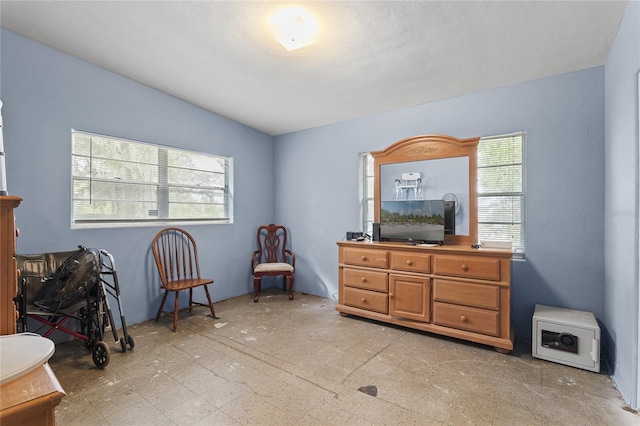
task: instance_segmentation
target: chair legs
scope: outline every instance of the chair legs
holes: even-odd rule
[[[166,290],[165,291],[162,301],[160,305],[156,316],[155,319],[156,323],[159,320],[160,316],[163,311],[163,308],[167,298],[169,290]]]
[[[173,329],[174,333],[177,329],[177,325],[179,300],[179,291],[175,291],[175,296],[173,316]],[[170,291],[166,289],[162,300],[156,315],[155,319],[156,323],[159,319],[160,315],[164,312],[163,309],[169,292]]]
[[[210,310],[213,318],[215,319],[219,319],[220,318],[216,317],[214,306],[212,302],[208,288],[205,284],[204,287]]]
[[[293,291],[294,281],[294,277],[293,275],[289,275],[287,278],[289,279],[289,296],[288,294],[289,300],[293,300]],[[285,281],[286,283],[286,279],[285,277]]]
[[[293,300],[293,295],[294,275],[283,275],[283,291],[286,291],[287,281],[289,282],[289,295],[288,293],[289,300]],[[261,290],[261,277],[254,277],[253,282],[255,291],[254,302],[258,302],[259,298],[259,293]]]
[[[179,291],[175,291],[174,309],[173,314],[173,332],[176,332],[177,328],[178,317],[179,307]],[[191,309],[190,305],[188,309]]]
[[[189,304],[186,308],[179,309],[179,291],[172,291],[175,295],[173,312],[163,311],[167,298],[168,294],[170,290],[165,290],[164,296],[156,314],[155,321],[158,321],[162,313],[172,317],[172,323],[173,331],[177,332],[178,316],[179,312],[183,310],[189,310],[190,313],[194,305],[204,306],[208,306],[214,319],[220,319],[216,316],[213,303],[207,285],[203,285],[208,303],[208,304],[193,302],[193,297],[192,295],[193,289],[189,289]]]
[[[253,300],[257,303],[259,298],[259,293],[261,289],[261,278],[259,277],[254,277],[253,280],[254,287],[255,291],[255,295]]]

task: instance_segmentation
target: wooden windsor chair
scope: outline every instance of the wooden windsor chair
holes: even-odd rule
[[[169,227],[157,233],[152,242],[152,251],[161,281],[161,286],[165,291],[155,319],[157,322],[162,313],[173,318],[173,331],[177,331],[178,313],[185,310],[191,311],[194,305],[201,306],[208,306],[213,318],[219,319],[216,315],[207,285],[214,283],[213,279],[201,278],[200,274],[197,247],[194,238],[187,232],[181,228]],[[193,302],[193,289],[203,286],[208,303]],[[189,301],[188,306],[179,309],[179,293],[184,290],[189,290]],[[175,294],[174,306],[172,311],[164,311],[164,307],[167,297],[171,291]]]

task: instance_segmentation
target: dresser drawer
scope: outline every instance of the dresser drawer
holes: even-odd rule
[[[431,256],[427,254],[421,254],[406,252],[391,252],[390,256],[391,258],[391,268],[395,270],[425,273],[429,273],[431,268],[430,269]]]
[[[500,281],[500,259],[493,258],[479,258],[460,256],[434,256],[434,274],[482,279],[496,281]]]
[[[380,268],[388,268],[388,252],[385,250],[371,250],[345,247],[343,250],[343,262],[346,264],[371,267]]]
[[[433,309],[433,314],[434,324],[444,326],[475,332],[487,335],[495,336],[499,336],[499,312],[469,307],[465,307],[444,303],[434,302]]]
[[[388,313],[388,297],[387,293],[383,293],[349,287],[343,287],[343,300],[345,305],[359,308],[386,314]]]
[[[452,303],[462,305],[495,310],[499,309],[499,286],[459,282],[439,279],[433,279],[433,292],[435,301]]]
[[[388,274],[385,272],[377,272],[366,270],[344,268],[342,272],[343,274],[343,285],[384,292],[388,292]]]

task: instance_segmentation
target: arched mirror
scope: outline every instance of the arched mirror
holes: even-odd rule
[[[444,200],[447,211],[446,232],[444,238],[445,244],[469,244],[477,240],[477,193],[476,189],[477,171],[477,147],[479,138],[462,139],[441,135],[421,135],[398,141],[384,150],[370,153],[374,160],[374,221],[381,222],[381,205],[416,200]]]

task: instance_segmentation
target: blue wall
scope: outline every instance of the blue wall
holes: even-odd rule
[[[358,152],[380,150],[403,138],[421,134],[445,134],[463,138],[526,131],[527,197],[526,261],[513,261],[512,315],[518,336],[530,338],[532,313],[536,303],[593,311],[599,319],[603,319],[604,273],[603,247],[604,237],[604,68],[597,68],[544,79],[332,125],[291,133],[276,138],[276,219],[290,227],[294,238],[297,259],[296,284],[298,290],[334,297],[337,291],[337,240],[343,239],[345,231],[359,229],[358,171]]]
[[[8,190],[10,194],[20,196],[25,200],[16,211],[17,224],[21,231],[17,251],[24,254],[74,249],[78,244],[106,249],[115,257],[127,321],[132,324],[154,317],[160,301],[160,290],[150,251],[150,242],[160,227],[70,230],[70,184],[71,128],[233,157],[235,188],[235,223],[227,225],[205,225],[184,227],[193,233],[198,243],[202,275],[215,279],[213,298],[219,300],[247,293],[253,288],[250,272],[250,256],[255,247],[255,231],[259,225],[273,220],[273,139],[269,136],[42,45],[3,29],[1,33],[1,89]]]
[[[634,407],[639,407],[638,373],[640,369],[638,357],[639,337],[639,298],[638,253],[639,223],[638,205],[639,201],[638,184],[638,131],[639,127],[638,94],[638,74],[640,70],[640,3],[630,1],[609,54],[605,68],[605,86],[606,92],[605,111],[605,194],[605,292],[604,296],[605,312],[604,321],[609,331],[606,336],[607,357],[614,370],[613,377],[624,398]]]

